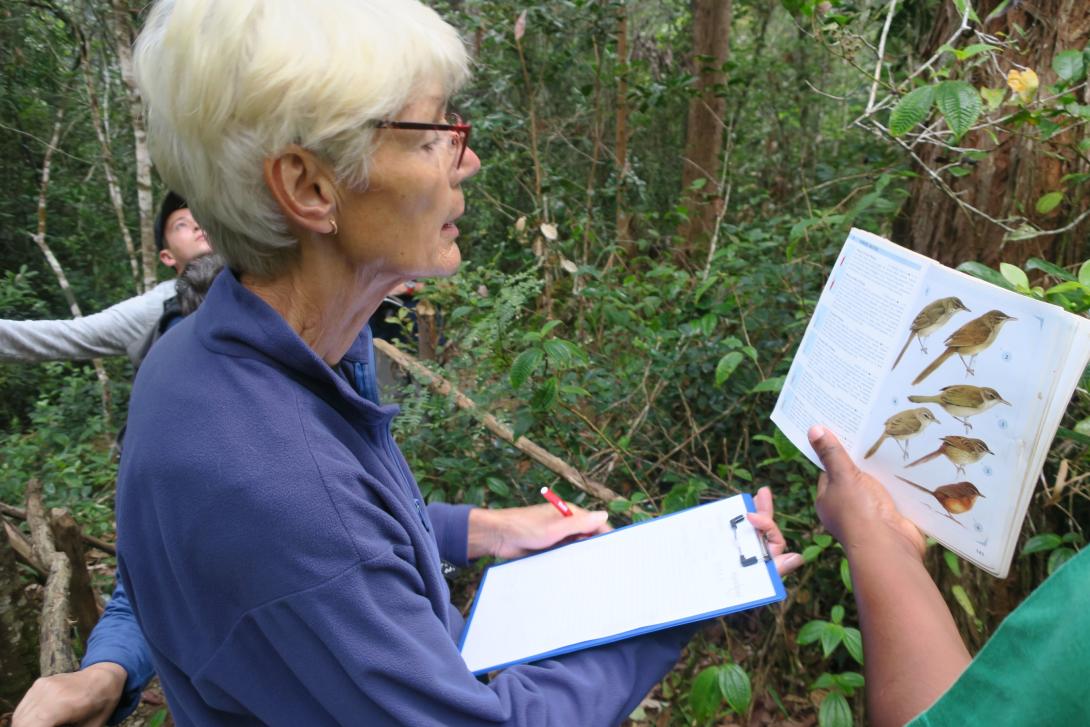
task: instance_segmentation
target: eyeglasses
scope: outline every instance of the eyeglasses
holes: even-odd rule
[[[390,121],[380,121],[375,124],[375,128],[382,128],[412,130],[428,130],[453,132],[451,140],[456,152],[454,169],[459,169],[467,147],[472,125],[466,123],[457,113],[451,113],[446,116],[447,123],[429,123]]]

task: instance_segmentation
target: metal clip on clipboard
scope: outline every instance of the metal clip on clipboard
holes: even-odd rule
[[[741,566],[746,567],[754,565],[763,559],[757,555],[746,557],[742,552],[741,543],[739,542],[737,528],[738,524],[745,520],[745,514],[735,516],[730,521],[731,528],[734,535],[736,545],[739,549]],[[765,561],[771,560],[764,537],[758,533],[757,539],[764,562]]]

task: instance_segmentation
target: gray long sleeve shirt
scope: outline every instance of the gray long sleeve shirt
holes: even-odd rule
[[[15,362],[32,363],[56,360],[79,360],[126,354],[135,362],[142,351],[144,342],[154,329],[163,311],[163,303],[175,294],[175,280],[169,280],[159,284],[147,293],[124,300],[100,312],[84,317],[62,320],[42,320],[20,321],[0,319],[0,362]]]

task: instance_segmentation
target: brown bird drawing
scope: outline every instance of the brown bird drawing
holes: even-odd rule
[[[965,481],[944,485],[932,490],[899,476],[896,477],[903,482],[934,497],[944,509],[949,518],[963,527],[965,526],[952,516],[965,513],[972,509],[978,497],[985,497],[972,482]]]
[[[927,407],[920,407],[903,411],[893,415],[884,424],[883,433],[865,454],[864,459],[869,458],[875,454],[887,438],[893,438],[901,449],[904,459],[908,459],[908,440],[922,433],[928,424],[939,422]]]
[[[1016,319],[998,310],[992,310],[965,324],[945,340],[946,350],[921,372],[913,381],[913,385],[919,384],[951,357],[957,354],[965,367],[968,375],[974,375],[973,363],[977,355],[988,347],[995,341],[1000,329],[1005,322]],[[969,362],[965,361],[965,356],[969,356]]]
[[[983,440],[955,435],[942,437],[940,446],[934,451],[910,463],[906,467],[911,467],[931,461],[940,456],[944,456],[955,465],[958,476],[963,475],[966,466],[980,461],[985,454],[994,454]]]
[[[938,331],[957,311],[970,311],[958,297],[946,297],[937,300],[924,307],[911,323],[909,335],[903,347],[893,364],[891,370],[896,368],[914,337],[918,340],[922,353],[928,354],[924,339]]]
[[[988,387],[979,387],[971,385],[954,385],[942,388],[938,394],[929,396],[921,395],[914,395],[908,396],[908,400],[914,403],[937,403],[947,412],[964,425],[967,433],[973,427],[968,421],[968,417],[981,413],[999,403],[1011,406],[1010,402],[1006,401],[995,389]]]

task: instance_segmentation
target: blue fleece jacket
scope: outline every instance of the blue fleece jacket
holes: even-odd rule
[[[440,557],[463,563],[466,557],[468,508],[449,506],[429,511],[389,431],[396,408],[375,404],[369,333],[365,330],[336,369],[324,364],[273,310],[224,270],[199,309],[159,342],[140,369],[132,395],[126,447],[118,488],[119,567],[131,604],[149,645],[175,720],[181,725],[388,725],[607,725],[619,723],[674,663],[692,628],[670,630],[503,671],[485,685],[467,670],[455,645],[463,625],[440,570]]]

